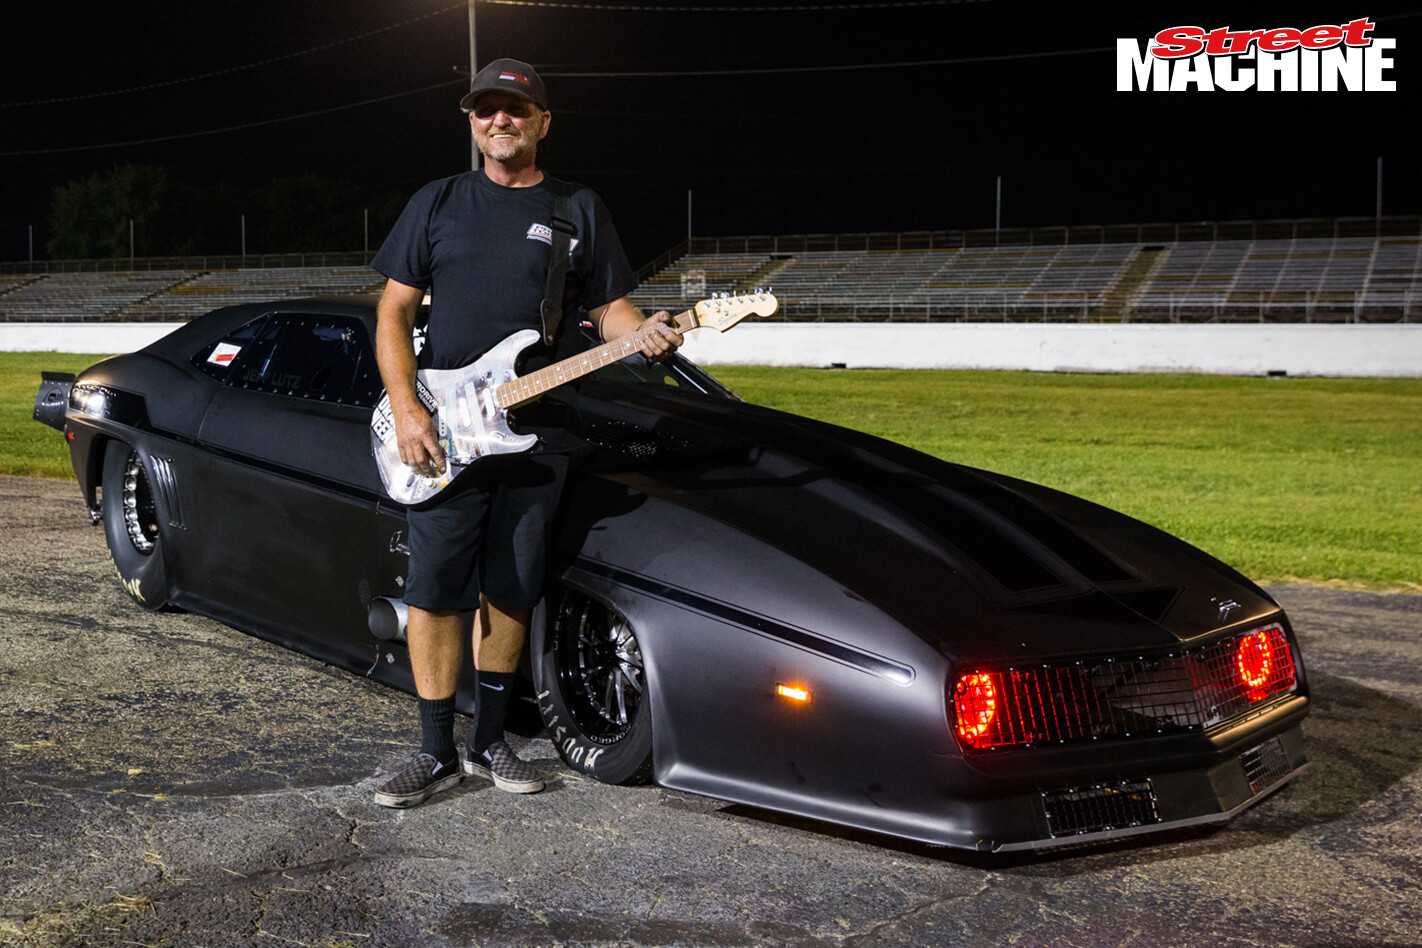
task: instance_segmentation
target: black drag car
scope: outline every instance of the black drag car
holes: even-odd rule
[[[550,563],[550,585],[531,628],[529,673],[547,732],[568,766],[612,784],[640,781],[939,845],[994,850],[1040,848],[1222,821],[1289,781],[1306,763],[1300,725],[1310,704],[1303,665],[1289,621],[1276,602],[1242,575],[1174,537],[1108,509],[1038,485],[945,462],[861,433],[746,404],[684,358],[651,367],[635,356],[581,379],[573,391],[587,445],[576,457]],[[103,361],[75,377],[47,375],[36,398],[36,418],[66,432],[79,485],[131,596],[145,608],[186,608],[410,692],[414,689],[403,634],[405,510],[384,494],[371,453],[370,416],[382,389],[374,358],[372,301],[342,298],[243,305],[213,311],[139,351]]]

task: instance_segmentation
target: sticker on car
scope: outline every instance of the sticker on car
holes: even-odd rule
[[[223,342],[219,342],[207,360],[210,364],[229,365],[241,351],[241,346]]]

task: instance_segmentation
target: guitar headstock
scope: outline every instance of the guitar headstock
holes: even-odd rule
[[[752,314],[763,317],[773,314],[778,308],[778,302],[767,287],[736,296],[723,294],[697,303],[694,308],[698,326],[714,328],[719,331],[725,331],[746,317]]]

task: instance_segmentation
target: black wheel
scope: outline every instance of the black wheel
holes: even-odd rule
[[[627,785],[648,782],[653,775],[651,701],[640,648],[630,623],[616,610],[584,594],[567,590],[551,605],[542,653],[540,709],[551,736],[565,763],[606,783]]]
[[[110,442],[104,456],[102,482],[102,518],[109,549],[123,586],[134,600],[147,609],[156,610],[165,606],[171,592],[166,576],[159,516],[147,468],[140,454],[126,443]]]

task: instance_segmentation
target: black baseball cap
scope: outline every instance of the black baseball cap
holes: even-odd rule
[[[544,84],[532,66],[524,62],[506,58],[493,61],[479,70],[475,77],[470,91],[461,99],[460,106],[466,112],[471,111],[477,96],[486,91],[503,91],[535,103],[541,109],[547,112],[547,96]]]

